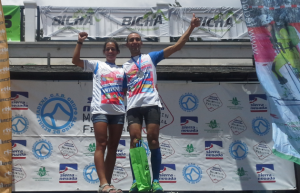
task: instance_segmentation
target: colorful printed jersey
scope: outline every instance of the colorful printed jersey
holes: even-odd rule
[[[127,101],[127,110],[138,107],[147,106],[152,106],[157,105],[161,108],[161,104],[156,86],[157,82],[156,67],[157,63],[164,59],[164,54],[163,50],[160,51],[152,52],[148,54],[141,54],[141,61],[139,61],[139,56],[135,56],[134,58],[123,64],[123,68],[125,72],[128,90]],[[143,73],[143,77],[139,78],[137,74],[140,68]],[[139,69],[136,64],[136,62],[139,66]]]
[[[116,65],[95,60],[84,60],[84,71],[89,71],[93,72],[93,93],[91,106],[92,114],[108,114],[112,115],[123,114],[125,113],[124,98],[123,87],[126,87],[123,80],[124,78],[124,70]]]

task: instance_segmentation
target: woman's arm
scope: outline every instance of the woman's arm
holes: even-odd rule
[[[80,32],[82,33],[79,33],[78,37],[78,41],[73,54],[72,63],[82,68],[84,68],[84,64],[83,60],[80,59],[80,50],[83,42],[88,36],[89,35],[85,32]]]

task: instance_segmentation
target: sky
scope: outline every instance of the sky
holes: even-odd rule
[[[158,1],[152,0],[108,0],[110,1],[104,0],[50,0],[29,0],[37,2],[37,6],[68,6],[93,7],[155,7],[157,2],[162,2],[174,4],[175,0],[156,0]],[[240,8],[241,6],[240,0],[211,0],[209,1],[205,0],[177,0],[183,7],[220,7],[224,6],[229,7]],[[24,5],[22,0],[1,0],[2,5]]]

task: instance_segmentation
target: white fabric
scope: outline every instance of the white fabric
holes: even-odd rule
[[[90,71],[94,72],[93,75],[93,95],[91,104],[92,114],[110,114],[114,115],[119,114],[125,114],[124,99],[124,95],[122,91],[123,87],[123,83],[124,73],[123,69],[114,64],[107,63],[96,60],[84,60],[84,71]]]
[[[136,75],[139,70],[135,63],[132,59],[122,65],[125,72],[127,79],[128,85],[127,106],[127,110],[138,107],[147,106],[153,106],[157,105],[162,108],[158,92],[156,88],[157,82],[156,68],[149,54],[141,54],[141,63],[139,60],[139,56],[135,56],[133,59],[140,65],[145,77],[140,78]]]

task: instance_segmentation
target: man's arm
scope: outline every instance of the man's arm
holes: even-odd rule
[[[80,51],[82,44],[78,43],[77,44],[74,51],[72,61],[72,63],[82,68],[84,68],[84,64],[83,60],[80,59]],[[85,32],[81,32],[80,34],[79,32],[78,38],[78,42],[82,42],[81,43],[87,38],[88,34]]]
[[[164,49],[164,58],[166,58],[168,57],[177,51],[179,51],[185,44],[189,38],[189,37],[194,29],[196,27],[200,26],[200,22],[199,18],[196,18],[194,13],[193,12],[193,17],[191,21],[191,23],[189,27],[186,31],[175,44]]]

